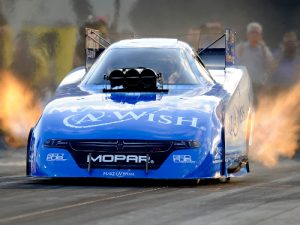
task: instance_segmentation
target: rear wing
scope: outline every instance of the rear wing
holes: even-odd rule
[[[93,64],[101,53],[107,48],[110,44],[106,39],[102,37],[99,30],[92,29],[90,28],[86,28],[85,31],[85,52],[86,56],[85,67],[87,72]]]
[[[224,34],[219,38],[207,47],[203,49],[199,49],[198,52],[199,56],[202,60],[207,68],[211,69],[214,68],[219,69],[229,67],[235,65],[235,49],[236,33],[229,29],[226,29]],[[224,48],[212,48],[210,47],[216,43],[216,42],[224,40]]]

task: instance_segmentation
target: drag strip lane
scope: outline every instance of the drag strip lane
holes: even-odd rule
[[[82,201],[77,203],[65,205],[66,206],[56,207],[52,208],[43,210],[38,210],[30,213],[26,213],[14,216],[8,217],[0,218],[0,224],[14,221],[19,220],[26,218],[38,216],[43,215],[41,214],[53,213],[53,212],[65,210],[77,207],[81,207],[93,204],[110,200],[116,200],[120,198],[129,197],[131,196],[143,194],[149,192],[153,192],[162,189],[163,187],[161,188],[157,188],[142,190],[143,191],[131,192],[127,193],[109,197],[105,198],[101,198],[93,200],[87,201]]]
[[[205,202],[214,202],[227,196],[240,195],[240,193],[246,193],[252,190],[262,189],[272,185],[273,184],[278,184],[277,189],[283,188],[279,185],[284,182],[288,182],[299,178],[299,174],[293,173],[291,176],[265,182],[253,183],[250,185],[246,185],[235,181],[231,184],[208,184],[208,186],[180,187],[140,188],[138,189],[143,189],[138,192],[136,188],[128,190],[112,196],[105,197],[101,196],[92,200],[79,199],[74,203],[70,203],[64,200],[63,199],[64,206],[52,207],[43,209],[33,210],[30,212],[21,213],[17,215],[6,217],[2,217],[0,220],[0,224],[17,224],[24,220],[29,221],[36,221],[43,217],[50,218],[59,214],[64,215],[70,215],[71,209],[79,208],[75,211],[82,211],[78,209],[92,205],[99,207],[98,203],[113,202],[113,203],[125,201],[126,202],[121,204],[128,204],[127,202],[133,202],[141,197],[150,203],[144,206],[153,206],[151,202],[155,193],[159,195],[156,199],[160,199],[169,202],[167,199],[171,199],[171,201],[180,203],[179,205],[184,204],[188,205],[188,201],[194,204],[194,201]],[[60,191],[66,192],[73,189],[68,189],[68,185],[64,186],[60,185],[58,190],[50,190],[50,196],[54,196]],[[259,204],[246,209],[251,210],[254,208],[259,207]],[[84,192],[85,187],[81,187],[78,192]],[[139,209],[135,209],[144,213],[145,213],[143,207]],[[202,192],[193,197],[193,194],[197,193],[200,189]],[[109,190],[109,194],[113,194],[113,190]],[[182,199],[184,191],[188,191]],[[121,222],[123,219],[114,218]],[[227,214],[227,216],[234,216],[234,214]],[[191,193],[192,197],[186,197]],[[284,185],[285,189],[288,185]],[[178,212],[178,214],[182,214],[182,212]],[[111,221],[109,218],[107,222]],[[164,208],[165,211],[168,210]],[[116,189],[122,188],[120,187]],[[90,199],[89,195],[88,199]],[[189,212],[187,212],[189,216]],[[134,200],[127,200],[132,199]]]
[[[13,178],[23,178],[26,176],[22,175],[11,175],[7,176],[0,176],[0,183],[1,181],[1,180],[5,180]]]
[[[154,225],[168,224],[172,225],[179,224],[199,224],[226,225],[255,224],[280,225],[284,224],[299,225],[300,205],[300,176],[299,172],[300,166],[299,160],[291,161],[282,161],[277,167],[270,169],[252,163],[251,173],[247,176],[242,178],[233,178],[230,183],[223,184],[213,181],[204,181],[197,185],[192,185],[187,182],[174,183],[163,181],[148,181],[142,180],[130,181],[126,180],[84,179],[67,180],[31,179],[24,176],[13,175],[13,171],[9,171],[9,176],[0,178],[0,224],[12,224],[33,225],[37,224],[50,225],[82,224],[129,225],[135,224]],[[288,223],[281,222],[286,219]]]

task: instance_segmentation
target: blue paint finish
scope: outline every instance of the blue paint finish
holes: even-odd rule
[[[248,97],[251,90],[247,73],[244,68],[233,68],[227,75],[225,83],[217,83],[203,87],[203,85],[167,85],[169,93],[102,93],[104,85],[92,85],[80,83],[81,78],[85,73],[83,69],[74,70],[66,78],[58,88],[55,99],[47,105],[29,140],[29,158],[28,163],[30,170],[29,176],[38,177],[80,177],[125,178],[187,179],[210,178],[244,175],[246,170],[242,169],[238,174],[227,174],[227,168],[240,159],[247,157],[245,152],[246,142],[245,130],[239,129],[234,137],[230,131],[233,125],[233,119],[236,112],[234,106],[238,106],[239,112],[238,116],[235,121],[240,128],[248,122],[247,117],[241,118],[241,107],[246,114],[252,106],[251,102],[244,99],[241,95]],[[117,169],[109,168],[91,168],[90,172],[87,168],[81,168],[67,149],[45,147],[44,144],[48,139],[65,140],[117,140],[184,141],[196,141],[200,143],[200,147],[175,150],[171,152],[157,169],[146,169],[122,168]],[[236,91],[242,82],[243,88],[238,92]],[[218,71],[225,76],[225,71]]]

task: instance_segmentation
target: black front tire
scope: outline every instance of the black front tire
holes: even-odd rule
[[[31,170],[30,155],[30,142],[33,131],[33,128],[31,128],[28,136],[27,146],[26,157],[26,176],[31,176]]]

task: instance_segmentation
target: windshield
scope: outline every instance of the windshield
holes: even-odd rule
[[[157,73],[161,73],[163,78],[164,84],[200,84],[200,82],[196,75],[194,74],[186,57],[182,49],[176,48],[165,49],[157,48],[114,48],[108,50],[96,63],[93,67],[90,72],[91,74],[87,76],[87,84],[105,84],[104,75],[109,75],[112,71],[117,69],[132,68],[136,68],[141,67],[153,69]]]

